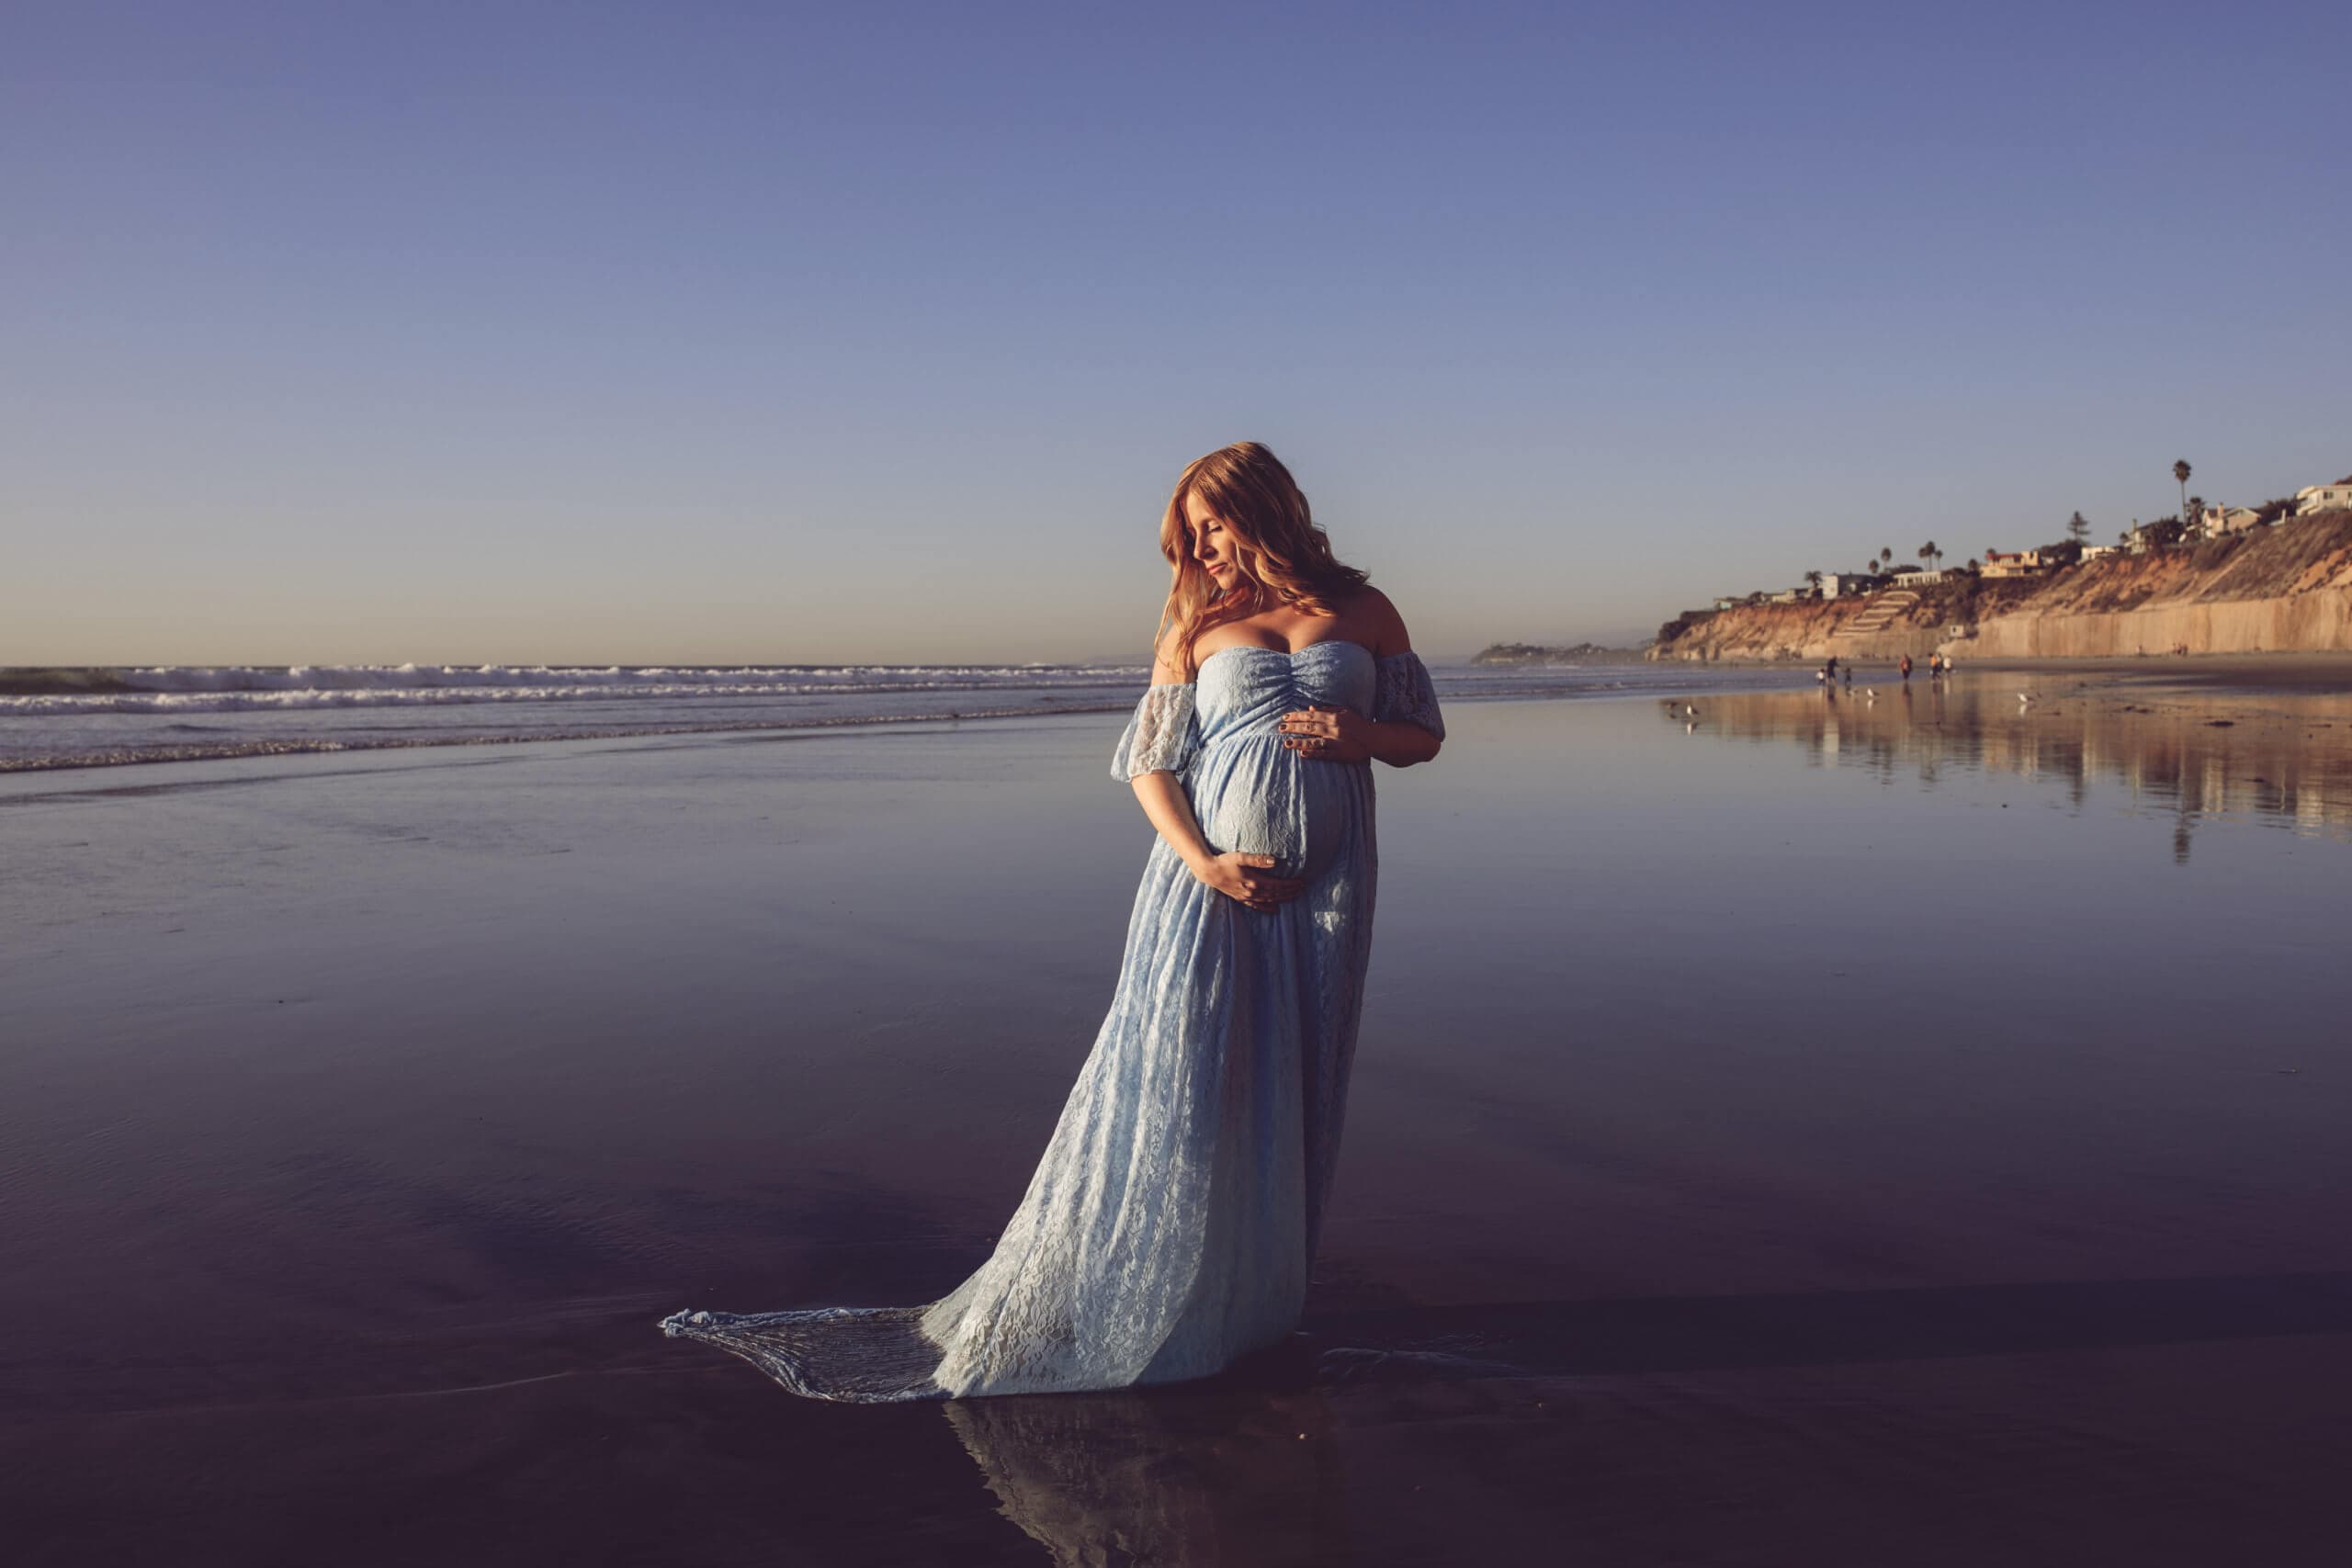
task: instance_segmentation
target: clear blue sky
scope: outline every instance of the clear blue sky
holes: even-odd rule
[[[1140,650],[1164,587],[1156,519],[1182,463],[1229,439],[1264,439],[1292,464],[1344,557],[1371,570],[1435,653],[1506,638],[1636,637],[1680,606],[1936,538],[1953,557],[2045,541],[2079,507],[2102,536],[2177,504],[2169,464],[2187,456],[2207,498],[2248,502],[2352,472],[2352,8],[2339,4],[2034,5],[1253,6],[9,3],[0,19],[0,662],[1057,659]]]

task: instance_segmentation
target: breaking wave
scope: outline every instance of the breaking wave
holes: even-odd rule
[[[900,692],[980,691],[1011,687],[1083,690],[1128,688],[1148,677],[1144,669],[1058,666],[752,666],[724,668],[666,667],[464,666],[403,664],[395,666],[191,667],[126,669],[113,672],[112,690],[50,692],[0,696],[0,715],[183,714],[494,704],[810,696]]]

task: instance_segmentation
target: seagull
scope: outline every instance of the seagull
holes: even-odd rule
[[[1684,709],[1686,716],[1696,717],[1698,711],[1694,705],[1686,705]]]
[[[2021,705],[2030,705],[2038,700],[2033,694],[2020,691],[2017,695]]]

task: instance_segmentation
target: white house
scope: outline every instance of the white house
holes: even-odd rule
[[[1898,570],[1893,574],[1892,581],[1894,585],[1901,588],[1917,588],[1942,581],[1946,574],[1939,569],[1922,569]]]
[[[2326,510],[2352,509],[2352,479],[2331,485],[2307,486],[2294,493],[2294,515],[2301,516]]]
[[[2199,527],[2203,537],[2212,539],[2245,531],[2257,525],[2258,515],[2253,509],[2222,505],[2207,505],[2199,520]]]
[[[1866,574],[1823,572],[1820,578],[1820,593],[1825,600],[1857,593],[1867,593],[1879,586],[1880,581],[1877,577]]]
[[[2116,545],[2086,545],[2082,547],[2080,559],[2086,563],[2111,555],[2119,554],[2122,547]]]

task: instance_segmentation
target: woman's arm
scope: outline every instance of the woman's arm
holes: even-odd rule
[[[1366,720],[1363,727],[1371,733],[1365,747],[1372,759],[1401,768],[1432,761],[1439,753],[1442,744],[1437,737],[1417,725],[1405,722],[1380,722]]]
[[[1199,875],[1204,866],[1216,856],[1199,826],[1179,775],[1166,770],[1136,774],[1131,784],[1148,819],[1182,861]]]
[[[1399,721],[1382,722],[1366,719],[1351,709],[1317,705],[1284,715],[1279,725],[1286,747],[1313,760],[1339,761],[1374,760],[1402,768],[1435,759],[1442,746],[1438,738],[1417,725]]]

